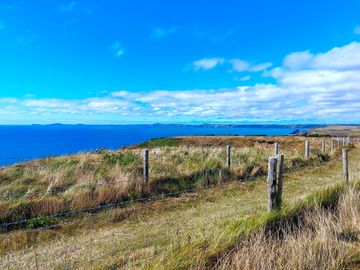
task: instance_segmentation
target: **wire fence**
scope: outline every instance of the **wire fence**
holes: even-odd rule
[[[166,197],[173,196],[177,196],[183,193],[192,192],[203,189],[206,189],[213,186],[213,184],[206,183],[204,187],[198,188],[192,188],[175,191],[174,192],[162,193],[151,196],[146,196],[144,197],[104,204],[100,204],[93,207],[89,207],[78,210],[71,210],[53,214],[49,215],[26,218],[21,220],[16,221],[4,222],[0,224],[0,228],[5,228],[6,230],[13,226],[25,225],[29,222],[33,222],[39,220],[50,219],[64,217],[68,217],[83,213],[90,212],[97,212],[104,209],[116,207],[121,207],[129,204],[148,201],[157,200]],[[119,184],[126,183],[130,183],[127,179],[126,181],[121,181],[103,182],[72,187],[71,189],[95,189],[101,186],[113,186]],[[42,192],[32,193],[32,196],[47,195],[68,190],[68,188],[61,189],[57,189],[54,193],[52,190],[47,190],[46,192]],[[266,175],[266,173],[259,173],[253,177],[249,177],[241,179],[241,181],[247,181],[255,179],[262,176]],[[291,169],[294,171],[300,169],[302,167],[296,167],[296,166]],[[222,172],[223,168],[218,169],[218,173]],[[220,183],[214,183],[217,185]],[[55,226],[54,224],[49,226]]]
[[[100,205],[93,207],[84,208],[80,210],[73,210],[62,212],[55,214],[22,219],[22,220],[10,222],[5,222],[0,224],[0,228],[7,229],[11,229],[12,226],[22,225],[39,220],[49,220],[64,217],[69,218],[72,216],[84,213],[98,212],[102,210],[111,208],[128,206],[126,205],[142,202],[146,202],[153,201],[161,199],[168,197],[177,196],[185,193],[196,192],[208,189],[214,187],[231,183],[231,182],[207,184],[205,186],[187,189],[171,192],[165,193],[161,193],[156,195],[145,197],[138,198],[122,201]],[[108,185],[112,186],[121,183],[127,183],[130,181],[114,181],[116,182],[104,183],[100,183],[89,185],[79,186],[73,188],[75,189],[85,189]],[[265,173],[261,173],[255,176],[245,178],[239,180],[241,181],[249,181],[257,179],[266,176],[267,172]],[[304,166],[299,166],[295,165],[291,169],[286,171],[289,173],[298,171],[304,168]],[[58,227],[57,223],[49,226],[41,226],[37,228],[26,231],[32,231],[40,229],[49,228],[53,228]],[[42,192],[34,194],[41,195],[51,194],[51,192]],[[219,169],[218,172],[222,171],[224,169]],[[311,164],[307,166],[311,168]],[[316,166],[320,166],[318,163]]]
[[[87,264],[91,270],[100,260],[103,264],[109,264],[109,269],[117,269],[124,266],[131,268],[135,268],[152,260],[156,257],[174,248],[179,247],[184,243],[180,240],[172,244],[173,238],[163,239],[163,242],[170,242],[170,246],[166,249],[162,248],[159,250],[153,249],[153,242],[147,247],[145,246],[141,248],[146,254],[137,255],[138,249],[123,251],[125,250],[116,248],[116,243],[131,240],[132,235],[125,236],[124,233],[113,232],[105,237],[94,239],[93,234],[94,229],[90,229],[90,235],[87,240],[82,240],[81,245],[87,254]],[[96,206],[74,211],[68,211],[59,213],[52,215],[41,216],[12,222],[7,222],[0,224],[0,228],[7,230],[12,227],[21,229],[16,231],[4,233],[1,235],[11,243],[11,237],[15,235],[32,233],[36,232],[40,233],[49,230],[60,228],[73,223],[75,221],[65,219],[58,223],[31,229],[23,228],[18,225],[25,225],[30,221],[63,217],[70,218],[82,213],[93,213],[102,210],[131,205],[136,203],[160,200],[168,197],[177,196],[186,193],[201,191],[221,185],[227,185],[232,182],[226,182],[222,183],[208,184],[200,188],[192,188],[150,196]],[[83,258],[77,261],[72,258],[78,256],[76,248],[70,246],[74,243],[70,243],[61,250],[56,250],[50,257],[48,253],[43,254],[33,247],[23,250],[25,261],[30,262],[29,269],[48,269],[49,265],[49,257],[53,258],[51,264],[57,265],[61,265],[63,269],[76,269],[84,266],[84,256],[79,256]],[[187,221],[183,226],[177,226],[172,229],[176,235],[180,236],[181,232],[197,229],[200,234],[206,234],[207,225],[228,222],[233,221],[238,215],[238,211],[228,211],[228,213],[215,216],[201,223],[191,224]],[[1,259],[0,262],[1,269],[20,269],[24,266],[22,261],[11,259],[17,252],[11,252],[9,243],[9,249]],[[103,254],[97,254],[95,257],[93,250],[101,243],[112,247],[110,251]],[[102,183],[98,183],[91,185],[78,186],[77,189],[84,189],[95,188],[104,185],[115,185],[126,181],[118,181],[120,182]],[[296,172],[301,170],[305,167],[296,165],[286,171],[286,173]],[[252,177],[248,177],[241,181],[249,181],[263,177],[268,173],[262,173]],[[148,224],[150,230],[158,221]],[[144,256],[144,259],[138,259],[137,256]],[[306,167],[312,167],[313,164],[309,163]],[[38,195],[44,195],[49,193],[38,193]],[[141,223],[133,226],[144,226]],[[218,208],[220,214],[222,208]],[[94,222],[90,222],[91,227]],[[316,166],[322,165],[317,163]],[[178,237],[180,239],[184,237]]]

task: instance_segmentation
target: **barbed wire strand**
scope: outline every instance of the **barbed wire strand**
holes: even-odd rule
[[[202,188],[194,188],[161,194],[152,196],[139,198],[130,200],[113,203],[108,204],[104,205],[99,205],[95,207],[91,207],[82,209],[77,211],[71,210],[59,213],[53,215],[41,216],[22,220],[18,221],[4,223],[0,224],[0,228],[7,228],[11,226],[19,225],[24,224],[28,222],[43,219],[49,219],[61,217],[78,214],[86,212],[98,211],[104,209],[112,207],[119,207],[138,202],[142,202],[155,200],[166,197],[179,195],[185,193],[196,191],[200,191],[212,187],[219,186],[219,183],[214,185],[209,185]],[[251,177],[249,177],[242,179],[238,179],[241,181],[248,181],[268,175],[265,173]],[[295,165],[296,168],[288,170],[286,171],[291,173],[295,171],[300,168],[304,168],[304,166],[299,166]],[[233,181],[229,181],[228,184]]]
[[[238,213],[234,213],[230,215],[220,216],[216,218],[216,221],[221,218],[222,219],[226,217],[235,216],[233,215],[238,215]],[[196,227],[200,226],[197,224],[196,225],[190,226],[186,226],[178,227],[178,229],[189,229],[196,226]],[[205,224],[210,223],[214,223],[214,220],[209,221],[211,222],[202,223],[201,226],[203,226]],[[141,261],[137,261],[136,264],[139,265],[137,264],[142,263]],[[150,258],[146,260],[152,259]]]

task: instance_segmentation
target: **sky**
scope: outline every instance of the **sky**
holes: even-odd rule
[[[0,0],[0,124],[44,124],[53,123],[78,124],[201,123],[261,123],[282,124],[321,123],[360,123],[360,0],[337,1],[283,0],[231,0],[213,1],[105,0],[51,0]]]

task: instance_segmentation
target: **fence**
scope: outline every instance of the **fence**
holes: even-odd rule
[[[279,154],[279,146],[276,142],[274,145],[274,152],[275,156],[269,158],[267,175],[268,193],[268,210],[270,211],[281,208],[282,194],[282,185],[284,173],[284,162],[285,158],[283,154]],[[18,226],[26,224],[30,221],[53,218],[74,216],[75,215],[86,212],[97,212],[101,210],[124,206],[138,202],[160,200],[166,197],[174,196],[200,190],[197,188],[192,189],[188,189],[170,193],[161,194],[154,196],[141,198],[103,205],[100,205],[96,207],[84,209],[77,211],[70,211],[49,216],[43,216],[35,218],[19,220],[19,221],[0,224],[0,227],[7,229],[16,228]],[[151,165],[149,162],[149,150],[145,149],[144,152],[144,164],[143,168],[144,182],[148,183],[151,177],[149,173],[149,169]],[[343,149],[343,159],[344,181],[349,182],[349,177],[348,152],[349,150]],[[27,229],[21,231],[25,232],[40,232],[62,226],[73,221],[69,221],[33,229]],[[226,167],[231,168],[231,146],[226,146]],[[89,265],[93,265],[96,261],[102,260],[102,256],[94,259],[90,250],[89,255]],[[307,140],[305,143],[305,157],[310,159],[310,144]],[[215,219],[222,220],[232,217],[236,217],[237,213],[224,215],[220,215]],[[330,141],[330,152],[340,147],[333,143],[337,140],[341,143],[340,139],[333,140],[332,138]],[[34,269],[39,269],[39,263],[38,261],[40,254],[35,254],[34,259]],[[7,267],[15,263],[10,260],[12,259],[7,258]],[[324,148],[325,142],[321,144],[321,152],[325,154]],[[6,234],[2,234],[6,237],[10,237],[15,232],[11,232]],[[149,257],[139,263],[143,263],[153,258],[153,256]],[[206,189],[215,186],[213,185],[207,185],[201,189]],[[191,228],[191,226],[179,228],[185,230]],[[115,233],[109,236],[109,239],[114,239]],[[347,144],[351,141],[347,139],[342,143]],[[260,176],[248,178],[244,180],[251,180]],[[64,264],[67,265],[66,260],[66,255],[64,255]],[[116,252],[112,251],[114,256],[118,256]],[[93,244],[89,244],[90,247],[93,248]],[[209,223],[214,223],[212,219]],[[88,241],[93,242],[93,240]]]
[[[284,171],[284,155],[277,155],[277,145],[275,145],[275,157],[269,157],[267,182],[268,188],[268,210],[271,211],[281,208],[282,196],[283,175]],[[342,152],[343,174],[343,179],[345,183],[349,183],[349,158],[348,154],[349,150],[343,147]],[[305,141],[305,155],[306,159],[310,159],[310,145],[309,141]],[[349,145],[351,141],[355,142],[359,142],[358,138],[352,139],[349,137],[343,139],[343,146]],[[322,139],[321,144],[321,150],[322,154],[326,154],[326,141]],[[333,152],[334,150],[334,141],[335,140],[331,139],[330,144],[330,151]],[[339,142],[340,140],[338,137],[337,139]]]

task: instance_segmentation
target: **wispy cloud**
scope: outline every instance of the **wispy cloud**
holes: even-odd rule
[[[251,64],[247,61],[236,58],[234,59],[230,59],[229,62],[232,66],[232,71],[241,72],[249,71],[250,72],[258,72],[267,69],[272,66],[272,63],[268,62],[266,62],[258,64],[253,65]]]
[[[5,28],[5,24],[3,20],[0,20],[0,30],[4,30]]]
[[[229,121],[274,122],[279,121],[298,122],[305,119],[320,122],[337,122],[360,123],[360,56],[360,43],[354,42],[344,46],[334,48],[326,52],[314,54],[309,51],[302,53],[295,52],[285,56],[282,65],[267,72],[277,83],[259,84],[248,86],[241,86],[241,82],[251,79],[247,76],[239,77],[240,86],[233,88],[178,90],[128,91],[124,90],[108,93],[103,96],[69,100],[59,99],[37,99],[33,97],[26,97],[22,99],[4,98],[0,99],[0,120],[8,119],[9,115],[36,116],[42,117],[46,114],[46,119],[91,119],[95,117],[111,118],[114,123],[119,123],[117,119],[126,119],[133,122],[140,119],[147,119],[149,123],[156,119],[169,120],[180,119],[187,121]],[[199,68],[211,69],[225,61],[220,58],[212,58],[217,60],[200,62]]]
[[[360,34],[360,25],[358,26],[356,26],[354,30],[355,35],[356,34]]]
[[[172,34],[176,33],[177,29],[176,27],[172,27],[168,29],[157,27],[152,29],[150,36],[153,39],[161,39],[166,37]]]
[[[26,47],[31,45],[37,41],[38,40],[38,36],[34,35],[30,35],[28,36],[17,36],[16,38],[16,42],[21,46]]]
[[[204,58],[193,62],[193,68],[195,71],[203,69],[204,70],[208,70],[212,69],[221,64],[222,64],[226,63],[231,65],[231,69],[228,71],[233,72],[258,72],[266,70],[272,66],[272,62],[266,62],[258,64],[252,64],[249,62],[238,58],[234,58],[229,60],[225,60],[225,58]]]
[[[192,33],[192,36],[196,39],[204,39],[208,40],[213,43],[218,43],[223,42],[238,32],[234,29],[228,29],[224,30],[224,29],[215,28],[203,29],[195,28]]]
[[[251,76],[250,75],[246,75],[246,76],[239,77],[235,77],[234,80],[235,81],[242,82],[247,81],[251,79]]]
[[[59,7],[59,11],[62,12],[70,12],[74,11],[74,10],[78,4],[78,2],[76,1],[71,1],[71,2],[63,4]]]
[[[10,4],[0,4],[0,9],[7,10],[14,10],[18,9],[18,6]]]
[[[110,48],[113,54],[117,57],[118,57],[122,56],[125,52],[124,48],[121,42],[119,41],[117,41],[111,45]]]
[[[214,68],[219,65],[224,63],[224,58],[204,58],[193,62],[193,66],[194,70],[198,71],[199,70],[209,70]]]

